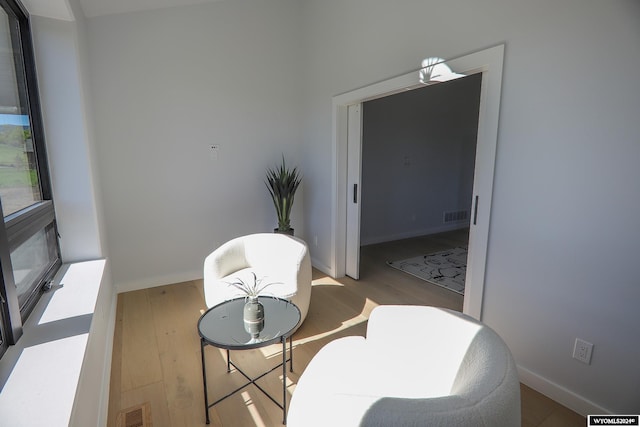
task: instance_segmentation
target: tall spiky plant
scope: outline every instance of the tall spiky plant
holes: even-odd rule
[[[252,283],[248,281],[245,281],[237,277],[235,282],[226,282],[229,286],[233,286],[235,288],[242,294],[240,295],[250,299],[255,298],[261,295],[264,290],[270,286],[276,284],[280,284],[283,282],[272,282],[265,284],[262,283],[265,278],[257,279],[256,273],[251,272],[253,279]]]
[[[291,229],[290,222],[290,215],[294,200],[295,193],[302,180],[297,168],[287,169],[283,155],[281,165],[273,169],[267,169],[267,177],[265,183],[273,200],[277,215],[278,221],[278,231],[287,232]]]

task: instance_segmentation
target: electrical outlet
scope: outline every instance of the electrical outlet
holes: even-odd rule
[[[573,358],[574,358],[586,364],[590,364],[593,348],[593,344],[578,338],[576,338],[573,353]]]

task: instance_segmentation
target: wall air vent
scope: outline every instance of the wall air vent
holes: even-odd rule
[[[467,210],[458,210],[460,211],[455,211],[443,212],[443,223],[447,223],[460,222],[467,221],[469,217],[468,212]]]

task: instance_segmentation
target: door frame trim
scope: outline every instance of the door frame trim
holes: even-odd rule
[[[477,146],[473,196],[475,209],[477,209],[477,222],[470,227],[469,254],[463,312],[481,321],[484,289],[484,282],[488,247],[488,242],[498,129],[503,67],[504,44],[493,47],[445,61],[446,65],[456,73],[466,75],[483,73],[478,124]],[[345,276],[346,264],[346,235],[347,231],[346,206],[348,197],[347,166],[347,158],[348,106],[356,104],[424,86],[420,81],[419,68],[411,72],[332,97],[332,224],[330,269],[335,277]],[[476,206],[476,195],[480,201]]]
[[[345,262],[345,274],[355,279],[359,279],[359,266],[361,237],[360,234],[362,190],[362,180],[361,167],[363,118],[362,113],[362,102],[348,107],[347,180],[351,192],[347,204],[346,220],[347,222],[346,227]],[[352,233],[347,232],[352,228],[354,229]],[[350,249],[350,244],[356,247]]]

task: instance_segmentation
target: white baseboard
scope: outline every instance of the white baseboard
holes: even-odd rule
[[[106,335],[106,341],[105,356],[102,379],[103,386],[101,390],[101,395],[99,398],[99,417],[97,421],[97,426],[102,427],[107,427],[108,417],[108,411],[110,391],[111,370],[113,351],[113,339],[115,331],[116,316],[117,310],[117,295],[114,291],[113,294],[111,304],[111,308],[109,311],[107,332]]]
[[[117,297],[111,282],[109,262],[105,260],[103,268],[99,277],[100,284],[91,320],[91,325],[80,376],[73,405],[73,411],[69,423],[69,427],[94,425],[98,427],[107,427],[111,367],[113,344],[113,334],[115,330]],[[86,275],[81,282],[85,285],[92,278]]]
[[[147,278],[140,280],[116,284],[117,293],[121,293],[145,289],[167,285],[202,279],[203,277],[203,271],[199,270],[197,271],[185,272],[176,274]],[[334,270],[317,259],[318,258],[311,257],[311,262],[312,266],[331,277],[335,277]]]
[[[333,269],[330,267],[319,261],[317,258],[311,257],[311,262],[312,266],[325,274],[326,274],[331,277],[335,277],[335,273]]]
[[[611,414],[611,411],[575,393],[525,368],[518,366],[519,377],[521,382],[531,388],[574,411],[583,416],[591,414]]]
[[[152,277],[139,280],[116,284],[117,293],[122,293],[172,284],[203,279],[203,270],[198,270],[196,271],[186,272],[162,276]]]
[[[383,235],[364,237],[361,236],[361,245],[363,246],[410,238],[417,237],[460,229],[466,228],[470,227],[468,222],[451,224],[450,224],[427,228],[428,229],[413,230],[400,233],[396,233]]]

